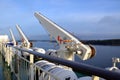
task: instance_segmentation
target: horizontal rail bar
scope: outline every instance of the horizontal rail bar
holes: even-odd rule
[[[41,54],[38,52],[33,51],[23,48],[14,47],[14,48],[19,50],[22,51],[27,52],[34,55],[42,58],[51,62],[60,64],[70,67],[75,71],[82,73],[85,73],[86,74],[100,76],[98,77],[104,78],[108,80],[120,80],[120,73],[114,72],[107,70],[106,70],[102,68],[97,67],[90,65],[82,63],[75,62],[67,60],[65,60],[61,58],[50,56],[46,55],[41,53]]]

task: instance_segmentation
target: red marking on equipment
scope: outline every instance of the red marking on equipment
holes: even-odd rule
[[[58,36],[57,39],[59,42],[61,44],[63,40],[59,37],[61,36]]]
[[[22,37],[22,42],[24,42],[24,39]]]
[[[62,41],[63,43],[66,42],[72,42],[72,40],[64,40],[60,38],[62,37],[58,36],[57,39],[61,45]]]

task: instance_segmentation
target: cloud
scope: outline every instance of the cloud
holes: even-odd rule
[[[77,33],[106,33],[110,32],[115,33],[120,33],[119,25],[120,25],[119,19],[120,19],[118,15],[117,17],[112,15],[112,16],[109,14],[115,14],[114,10],[116,10],[117,12],[117,8],[120,6],[118,5],[115,6],[116,3],[110,2],[110,5],[104,5],[104,9],[100,7],[102,6],[98,6],[96,5],[96,1],[91,2],[91,3],[84,1],[81,2],[81,0],[79,1],[59,0],[48,0],[30,1],[28,0],[24,1],[20,1],[2,0],[0,3],[0,24],[1,27],[6,27],[11,26],[15,28],[15,23],[20,24],[23,29],[27,31],[25,32],[31,33],[29,29],[34,29],[36,32],[36,34],[43,31],[43,30],[41,31],[42,28],[41,27],[39,31],[38,29],[40,28],[33,28],[36,26],[41,26],[36,19],[33,14],[34,11],[39,11],[47,17],[56,23],[60,25],[69,31]],[[107,1],[103,4],[108,4]],[[107,13],[109,7],[110,11],[108,12]],[[103,1],[102,0],[101,5],[102,5]],[[118,14],[119,14],[119,10],[118,9]],[[113,4],[115,5],[112,5]],[[108,16],[109,15],[111,16]]]
[[[85,33],[88,34],[107,34],[111,35],[112,34],[116,34],[116,35],[120,34],[120,15],[116,15],[102,16],[104,17],[100,16],[96,16],[84,17],[85,15],[84,16],[78,15],[76,16],[78,17],[69,17],[65,19],[62,20],[62,19],[59,21],[61,25],[62,24],[63,26],[67,26],[65,27],[69,29],[68,30],[72,31],[79,34]],[[75,16],[74,14],[73,16]]]
[[[120,15],[116,16],[112,15],[114,16],[105,16],[102,18],[101,19],[101,20],[97,22],[94,26],[94,32],[95,30],[97,34],[98,31],[98,33],[111,34],[120,34]]]
[[[97,23],[104,26],[105,28],[105,26],[108,27],[108,26],[111,27],[116,27],[120,26],[120,16],[106,16],[104,17]]]

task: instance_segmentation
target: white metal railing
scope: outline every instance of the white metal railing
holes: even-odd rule
[[[22,51],[20,51],[12,47],[5,45],[7,44],[1,44],[0,42],[0,51],[4,57],[6,62],[8,63],[8,67],[9,65],[11,69],[11,73],[12,71],[15,75],[17,79],[18,80],[45,80],[44,77],[46,74],[48,78],[47,80],[51,80],[51,78],[55,80],[60,80],[58,79],[57,78],[57,77],[53,75],[41,68],[35,64],[34,63],[34,57],[31,53],[28,60],[19,54],[22,54]],[[39,72],[42,71],[42,73]]]
[[[90,75],[93,75],[99,76],[104,78],[108,80],[120,80],[120,73],[118,73],[110,71],[100,68],[91,66],[86,64],[73,62],[71,61],[65,60],[58,58],[53,57],[44,55],[45,54],[40,54],[37,52],[26,49],[21,48],[17,47],[10,46],[6,46],[6,44],[1,44],[0,42],[0,52],[2,53],[5,58],[5,60],[8,64],[9,67],[10,65],[11,71],[12,72],[14,72],[16,74],[17,80],[59,80],[58,77],[53,75],[47,71],[43,69],[35,64],[34,63],[34,59],[33,55],[40,57],[52,62],[67,66],[71,67],[72,69],[78,72],[83,72]],[[30,53],[29,59],[23,57],[19,54],[22,54],[24,52]],[[45,78],[45,76],[47,73],[47,78]],[[93,77],[94,79],[91,80],[96,80],[94,77],[94,76]],[[42,74],[41,72],[42,70]],[[100,77],[96,77],[98,78]],[[77,80],[76,78],[75,80]]]

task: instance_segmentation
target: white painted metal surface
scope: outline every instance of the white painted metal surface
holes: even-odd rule
[[[20,28],[19,25],[16,24],[16,27],[19,32],[20,35],[22,40],[22,46],[28,48],[30,47],[30,43],[27,38],[23,32]]]
[[[0,41],[1,43],[6,42],[10,41],[9,40],[8,35],[0,35]]]
[[[11,29],[9,29],[11,35],[12,41],[14,45],[15,47],[16,45],[16,41],[13,33]]]
[[[36,62],[35,64],[41,68],[46,72],[51,74],[51,78],[49,75],[50,74],[45,74],[44,72],[40,72],[39,71],[40,75],[43,75],[41,76],[39,76],[39,80],[41,79],[50,80],[57,80],[55,79],[62,80],[78,80],[78,79],[75,73],[70,69],[66,69],[62,66],[56,65],[47,61],[43,60]]]
[[[68,32],[66,31],[62,28],[47,18],[41,14],[37,12],[34,14],[37,19],[38,19],[40,23],[50,34],[51,35],[53,36],[58,43],[60,47],[60,49],[58,51],[60,57],[63,58],[70,60],[73,60],[74,53],[76,53],[82,60],[86,60],[94,56],[95,54],[95,50],[92,46],[92,49],[91,46],[85,45],[78,40],[78,39],[73,36]]]

